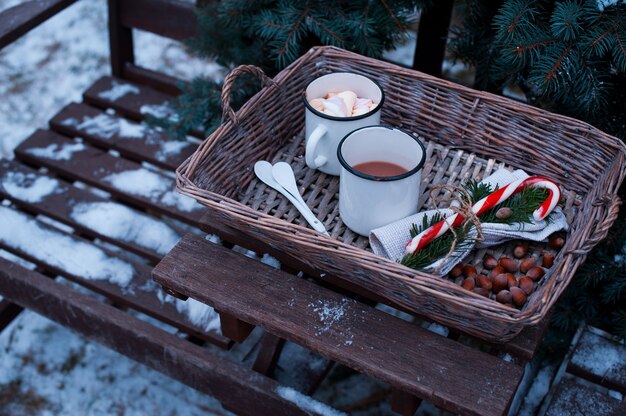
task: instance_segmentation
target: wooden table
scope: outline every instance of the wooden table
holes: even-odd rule
[[[369,293],[342,280],[310,269],[301,259],[294,259],[238,231],[221,225],[218,218],[209,211],[199,222],[204,231],[217,234],[226,241],[263,253],[269,253],[281,261],[282,271],[190,233],[153,269],[153,278],[170,293],[183,298],[190,297],[213,306],[220,313],[223,335],[237,342],[242,342],[256,325],[275,337],[299,344],[336,362],[392,385],[392,409],[402,414],[413,414],[423,398],[453,413],[476,415],[501,415],[507,413],[523,373],[523,366],[533,355],[547,325],[529,328],[512,341],[502,345],[488,344],[453,331],[443,336],[374,307],[379,299],[374,293]],[[280,343],[268,343],[264,355],[271,358],[280,353]]]

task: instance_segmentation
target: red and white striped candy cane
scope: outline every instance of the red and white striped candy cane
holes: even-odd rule
[[[548,190],[549,194],[548,198],[533,212],[533,218],[537,221],[542,220],[551,213],[558,203],[561,197],[560,189],[556,183],[548,179],[538,176],[532,176],[525,179],[521,179],[508,184],[475,203],[472,207],[472,211],[477,217],[501,203],[505,200],[529,187],[533,187],[544,188]],[[433,240],[447,232],[450,228],[459,226],[465,221],[465,217],[459,213],[455,213],[423,231],[407,243],[405,250],[405,254],[412,254],[426,246]]]

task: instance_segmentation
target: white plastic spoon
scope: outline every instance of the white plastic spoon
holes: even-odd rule
[[[300,202],[301,198],[298,198],[278,183],[272,173],[273,169],[272,165],[266,161],[257,161],[254,166],[254,171],[256,175],[260,180],[286,197],[298,210],[309,224],[317,231],[328,235],[328,234],[324,226],[315,216],[305,203]],[[297,191],[296,195],[300,195]]]

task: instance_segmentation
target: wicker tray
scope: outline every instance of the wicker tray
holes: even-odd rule
[[[224,223],[300,259],[314,269],[325,271],[376,293],[391,303],[443,324],[490,341],[508,341],[520,332],[524,326],[538,323],[562,293],[591,248],[603,238],[616,218],[620,203],[616,193],[624,177],[626,148],[621,141],[577,120],[554,114],[507,99],[467,88],[411,70],[332,47],[319,47],[311,50],[271,80],[255,67],[246,66],[235,69],[226,79],[223,94],[226,120],[177,171],[177,184],[179,191],[194,198],[217,212]],[[380,122],[413,131],[427,142],[427,163],[422,172],[423,190],[420,209],[427,208],[429,187],[437,183],[459,184],[468,178],[481,179],[497,167],[523,168],[527,173],[548,176],[562,185],[566,199],[566,212],[571,226],[567,242],[539,286],[521,310],[511,308],[463,289],[447,279],[419,272],[373,254],[369,249],[367,239],[354,234],[344,226],[338,214],[338,179],[305,167],[303,156],[304,107],[301,96],[308,81],[327,73],[349,71],[370,76],[380,83],[387,95]],[[281,196],[258,181],[252,171],[254,162],[261,159],[291,162],[305,200],[330,231],[330,238],[309,229],[296,210]],[[262,78],[265,86],[236,113],[229,108],[228,99],[233,80],[244,71]],[[498,252],[507,252],[508,247],[500,247]]]

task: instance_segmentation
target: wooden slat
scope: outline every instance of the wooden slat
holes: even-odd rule
[[[626,396],[626,345],[597,330],[586,327],[584,330],[568,364],[568,371],[577,376],[621,393]]]
[[[0,332],[10,324],[23,310],[21,307],[5,299],[0,300]]]
[[[172,217],[192,225],[197,225],[199,219],[206,210],[199,204],[193,205],[193,210],[188,211],[179,207],[172,198],[178,197],[175,188],[174,179],[143,167],[137,163],[123,158],[115,157],[101,150],[85,144],[83,150],[74,151],[67,159],[55,159],[33,154],[38,149],[66,149],[78,142],[47,130],[38,130],[19,146],[15,150],[16,158],[36,166],[43,166],[60,175],[71,179],[81,181],[109,192],[117,198],[139,207]],[[128,192],[114,187],[107,179],[110,175],[139,170],[141,174],[151,175],[151,180],[158,183],[160,188],[165,191],[146,196],[140,193],[146,190],[140,187],[137,193]]]
[[[252,236],[222,224],[218,212],[208,209],[200,222],[200,228],[205,232],[218,235],[225,241],[262,253],[267,253],[278,259],[281,263],[294,269],[303,271],[310,276],[319,277],[323,272],[311,268],[301,259],[292,257],[281,251],[277,250]],[[491,344],[496,348],[513,355],[523,362],[531,360],[537,349],[549,324],[550,319],[546,319],[538,325],[527,327],[514,339],[503,344]],[[327,284],[344,289],[380,303],[390,303],[373,292],[372,292],[330,274],[325,274],[320,280]],[[393,304],[389,305],[410,314],[415,315],[413,311],[405,310],[402,306]]]
[[[99,79],[83,93],[83,98],[85,102],[104,109],[111,108],[125,117],[135,120],[144,120],[146,109],[150,106],[161,106],[166,105],[172,101],[172,96],[149,87],[131,83],[121,79],[107,76]],[[115,87],[115,85],[128,85],[138,89],[138,93],[130,92],[116,99],[109,98],[105,93]]]
[[[476,415],[505,415],[522,375],[522,368],[493,356],[470,348],[323,288],[305,280],[281,271],[192,235],[188,235],[154,268],[153,277],[162,284],[262,328],[269,332],[317,352],[347,366],[381,380],[453,412]]]
[[[120,19],[123,26],[130,28],[135,28],[151,32],[159,35],[178,40],[189,38],[196,34],[197,20],[194,12],[195,7],[192,3],[174,0],[125,0],[120,2]]]
[[[0,49],[10,44],[26,33],[75,2],[76,0],[35,0],[27,1],[5,10],[0,13]]]
[[[44,255],[39,256],[25,251],[15,241],[6,241],[0,240],[0,247],[21,257],[39,266],[43,270],[62,276],[78,284],[103,295],[117,303],[131,308],[162,321],[196,337],[224,348],[229,348],[231,344],[229,340],[215,332],[208,333],[190,322],[178,312],[174,306],[168,303],[161,303],[157,297],[156,288],[152,283],[150,276],[151,268],[123,257],[103,248],[98,247],[105,255],[112,259],[118,259],[130,265],[134,271],[131,283],[128,287],[123,288],[107,281],[86,279],[82,276],[71,273],[54,263],[54,259],[49,258]],[[77,242],[90,243],[77,237],[64,233],[37,221],[38,227],[56,235]],[[37,247],[44,248],[51,241],[36,241]],[[48,252],[54,252],[55,247],[48,247]],[[19,214],[25,219],[30,219],[24,214]],[[1,206],[0,209],[10,209]]]
[[[124,70],[124,79],[135,84],[148,86],[156,90],[175,97],[181,93],[180,85],[184,84],[181,80],[161,72],[152,70],[129,63],[126,63]]]
[[[618,416],[622,416],[626,414],[626,402],[614,398],[589,386],[583,384],[574,378],[566,377],[561,380],[546,412],[545,416],[587,415]]]
[[[101,239],[146,258],[155,264],[164,256],[164,252],[158,253],[154,248],[142,246],[133,241],[96,231],[76,221],[73,217],[74,210],[78,204],[101,204],[106,203],[111,208],[129,209],[133,215],[137,216],[138,221],[143,218],[148,220],[163,221],[160,219],[151,217],[144,213],[132,209],[98,196],[91,192],[74,187],[60,180],[53,192],[43,196],[38,200],[27,201],[23,199],[23,194],[16,193],[16,197],[4,187],[5,179],[9,186],[11,182],[6,180],[16,173],[28,178],[24,182],[33,183],[40,178],[48,179],[51,178],[23,165],[7,160],[0,160],[0,197],[11,200],[18,206],[32,213],[44,215],[72,227],[84,236]],[[182,236],[185,232],[170,224],[164,226],[169,228],[173,235]]]
[[[163,132],[146,125],[127,120],[115,115],[108,114],[102,110],[83,104],[71,103],[53,117],[49,124],[53,130],[70,137],[79,137],[96,146],[119,151],[122,156],[138,161],[145,161],[165,169],[173,171],[188,157],[195,151],[196,145],[187,141],[176,141]]]
[[[168,333],[116,309],[60,285],[36,273],[28,271],[0,258],[0,293],[12,301],[45,316],[129,357],[216,398],[226,407],[241,415],[311,415],[277,394],[279,385],[274,381],[247,368],[222,358],[207,350]]]

